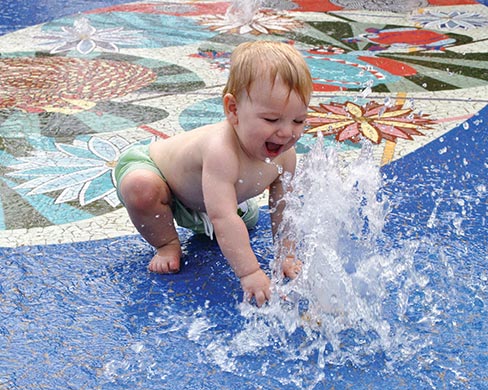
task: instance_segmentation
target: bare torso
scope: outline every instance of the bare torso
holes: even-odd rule
[[[241,149],[236,135],[226,120],[219,123],[206,126],[152,143],[150,149],[150,156],[164,175],[169,186],[174,195],[185,205],[193,210],[205,211],[204,198],[202,188],[202,172],[205,160],[211,153],[213,158],[218,157],[224,149],[234,151],[233,155],[238,161],[234,184],[238,203],[261,194],[278,176],[277,166],[286,156],[287,152],[278,157],[273,164],[263,161],[249,158]],[[229,164],[227,152],[226,157],[222,157],[222,165]]]

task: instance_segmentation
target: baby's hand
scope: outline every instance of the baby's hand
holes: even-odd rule
[[[294,257],[295,256],[290,256],[287,256],[283,262],[282,267],[283,274],[287,277],[291,279],[295,279],[301,271],[302,267],[302,262]]]
[[[256,301],[258,307],[261,307],[265,302],[269,300],[271,296],[270,285],[270,280],[266,274],[260,269],[250,274],[245,276],[240,279],[241,283],[245,296],[245,301],[250,301],[254,297]]]

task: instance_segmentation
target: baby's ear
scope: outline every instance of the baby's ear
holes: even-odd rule
[[[228,93],[224,95],[223,100],[223,104],[224,112],[227,118],[232,125],[236,125],[238,123],[237,110],[237,102],[233,94]]]

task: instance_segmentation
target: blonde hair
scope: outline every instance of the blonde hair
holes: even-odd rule
[[[268,41],[255,41],[240,44],[233,52],[231,58],[231,65],[229,77],[226,85],[223,91],[223,95],[231,93],[237,100],[241,92],[245,90],[249,96],[252,83],[257,79],[264,76],[268,76],[273,84],[279,75],[281,79],[289,89],[290,93],[293,91],[297,93],[305,105],[308,105],[313,88],[310,71],[303,57],[295,48],[288,44],[280,42]]]

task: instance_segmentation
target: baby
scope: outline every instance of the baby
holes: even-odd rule
[[[301,54],[289,44],[267,41],[241,43],[232,54],[229,78],[223,92],[223,106],[226,119],[218,123],[208,125],[142,146],[134,146],[122,154],[115,171],[118,193],[134,225],[147,242],[157,249],[149,265],[149,271],[161,273],[179,272],[182,253],[174,219],[180,225],[216,237],[219,247],[240,281],[247,301],[254,297],[258,306],[270,299],[270,279],[261,268],[250,244],[248,231],[257,221],[259,206],[251,199],[268,189],[273,236],[279,226],[284,205],[280,200],[285,192],[280,175],[284,170],[294,175],[296,162],[295,145],[303,133],[312,87],[310,72]],[[294,260],[292,243],[285,242],[291,254],[283,266],[285,276],[294,278],[299,270],[299,262]]]

